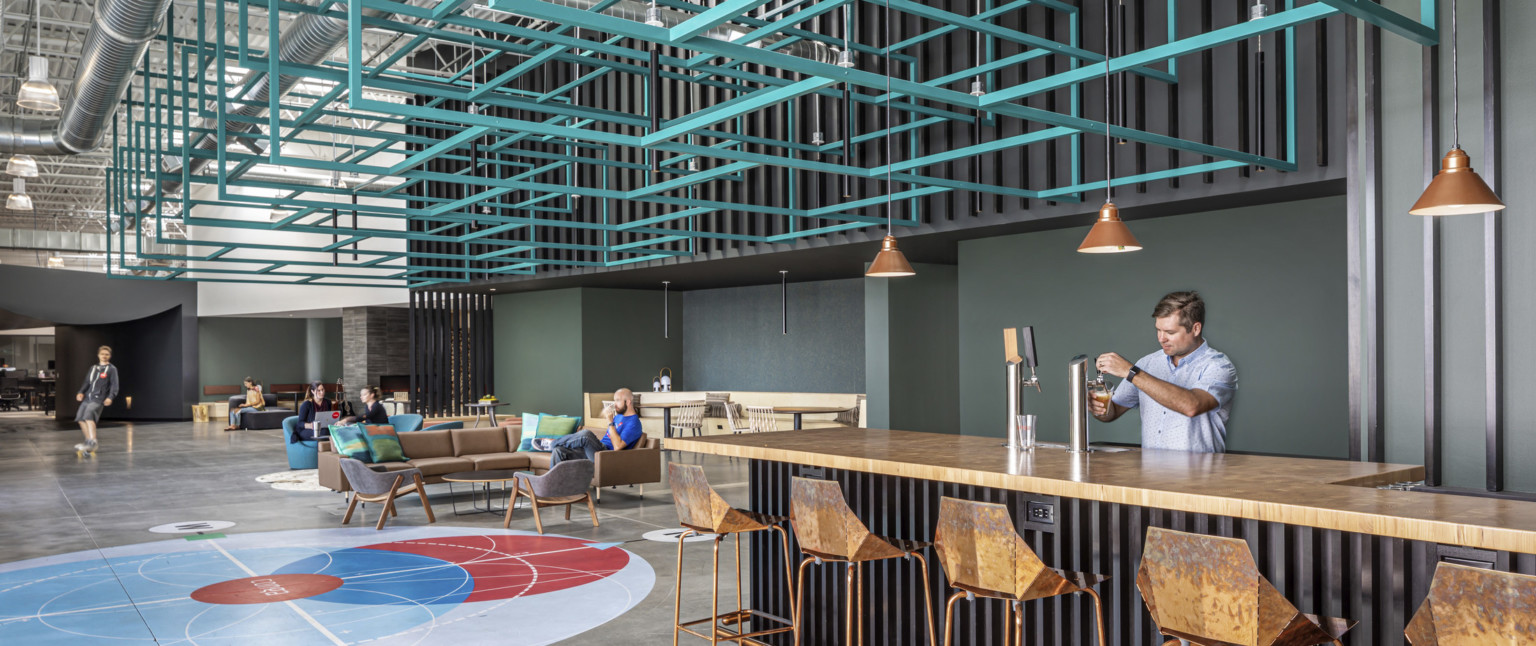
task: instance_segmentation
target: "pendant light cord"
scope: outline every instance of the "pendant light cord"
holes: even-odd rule
[[[892,112],[892,103],[893,97],[891,87],[892,57],[891,40],[891,13],[890,0],[886,0],[886,13],[884,17],[885,29],[885,54],[886,108],[885,131],[887,179],[886,191],[887,195],[887,235],[893,235],[893,197],[894,187],[892,181],[892,168],[894,164],[893,149],[891,141],[891,133],[893,125]]]
[[[1452,0],[1452,48],[1453,70],[1453,148],[1459,149],[1459,67],[1458,44],[1458,13],[1457,8],[1458,0]]]
[[[1110,127],[1111,116],[1110,99],[1111,86],[1110,55],[1110,43],[1112,6],[1110,0],[1105,0],[1105,9],[1104,33],[1105,39],[1105,81],[1104,85],[1105,153],[1106,183],[1106,204],[1112,203],[1113,188],[1112,181],[1111,158],[1112,149]]]

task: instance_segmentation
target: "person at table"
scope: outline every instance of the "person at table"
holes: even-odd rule
[[[289,439],[293,442],[328,437],[329,433],[329,415],[324,418],[325,423],[317,426],[316,421],[317,413],[333,411],[334,407],[333,403],[326,397],[326,388],[324,383],[317,381],[310,383],[305,400],[301,402],[298,410],[301,426],[298,434]]]
[[[1141,408],[1142,448],[1199,452],[1224,452],[1229,418],[1237,385],[1237,375],[1232,360],[1205,342],[1203,324],[1205,304],[1197,292],[1171,292],[1157,304],[1152,315],[1161,350],[1148,354],[1133,364],[1117,353],[1104,353],[1094,363],[1100,372],[1122,379],[1108,404],[1090,399],[1090,411],[1100,421],[1111,422],[1132,408]]]
[[[635,445],[643,433],[632,391],[624,387],[615,392],[612,412],[605,411],[606,427],[601,438],[591,430],[584,429],[557,439],[551,445],[551,467],[563,460],[576,459],[594,460],[598,450],[623,450]]]
[[[263,411],[265,407],[265,402],[260,382],[248,376],[243,381],[243,387],[245,391],[245,400],[232,401],[229,410],[229,426],[226,427],[225,431],[238,430],[239,426],[240,415],[248,411]]]
[[[381,402],[381,394],[378,387],[369,385],[362,388],[359,393],[364,408],[363,415],[344,418],[341,423],[346,424],[352,424],[359,423],[373,425],[384,425],[389,423],[387,412]]]

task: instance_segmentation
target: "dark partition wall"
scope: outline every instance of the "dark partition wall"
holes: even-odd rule
[[[181,378],[184,359],[182,341],[185,334],[195,335],[195,330],[186,330],[181,307],[177,306],[159,314],[132,321],[99,325],[56,325],[56,352],[59,371],[57,413],[59,419],[72,419],[78,406],[74,396],[83,383],[96,359],[97,349],[104,344],[113,350],[112,362],[119,372],[119,396],[103,413],[103,419],[145,420],[150,419],[186,419],[191,413],[181,386]]]
[[[774,285],[691,291],[684,293],[683,330],[686,340],[682,353],[687,390],[863,393],[865,388],[864,283],[863,278],[788,284],[787,289]]]
[[[409,318],[411,393],[413,412],[430,416],[453,416],[473,414],[466,406],[486,394],[494,393],[493,344],[491,301],[489,295],[417,290],[411,292]]]

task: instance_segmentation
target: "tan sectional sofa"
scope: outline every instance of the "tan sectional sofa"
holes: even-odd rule
[[[416,468],[421,469],[425,483],[441,483],[444,475],[457,472],[502,469],[532,469],[536,474],[549,470],[551,453],[516,451],[521,439],[521,427],[505,427],[474,428],[408,432],[399,434],[403,452],[410,460],[372,465],[388,471]],[[601,451],[596,456],[593,486],[598,487],[659,483],[661,474],[660,443],[643,435],[637,446],[621,451]],[[318,468],[319,484],[339,492],[350,491],[350,486],[340,468],[340,455],[333,450],[329,440],[319,443]]]

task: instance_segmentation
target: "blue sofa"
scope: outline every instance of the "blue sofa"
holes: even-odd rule
[[[285,418],[282,422],[285,443],[290,469],[313,469],[318,467],[318,440],[309,440],[293,441],[302,425],[299,417],[295,415]]]

